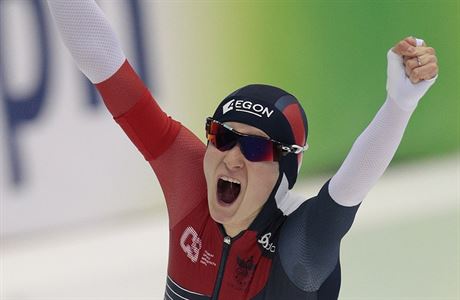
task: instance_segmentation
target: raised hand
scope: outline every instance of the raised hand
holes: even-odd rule
[[[409,110],[414,109],[420,99],[435,81],[437,77],[438,71],[437,59],[434,48],[428,47],[424,41],[413,37],[407,37],[399,42],[392,48],[388,51],[387,58],[388,58],[387,87],[388,95],[403,108]]]
[[[438,72],[437,58],[435,53],[435,49],[431,47],[427,47],[426,43],[422,40],[420,46],[417,45],[417,40],[412,37],[407,37],[393,47],[392,51],[402,56],[405,67],[405,72],[413,84],[423,80],[428,80],[435,77]]]

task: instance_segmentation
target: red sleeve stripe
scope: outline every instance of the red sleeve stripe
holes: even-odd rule
[[[169,148],[177,136],[180,130],[181,124],[165,114],[154,101],[149,93],[139,101],[129,111],[115,119],[139,150],[147,161],[150,161],[157,158]]]
[[[96,85],[107,107],[118,124],[119,124],[147,161],[154,159],[161,155],[173,142],[177,135],[181,127],[180,123],[172,119],[165,114],[154,100],[150,92],[136,73],[126,60],[118,71],[108,79]]]
[[[113,116],[116,117],[129,110],[135,103],[141,99],[141,98],[148,90],[141,79],[136,73],[127,60],[126,60],[117,71],[109,78],[95,85],[102,97],[106,106]]]

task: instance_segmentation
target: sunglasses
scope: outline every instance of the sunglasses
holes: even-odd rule
[[[290,154],[298,154],[308,149],[308,145],[304,146],[292,145],[285,144],[272,139],[260,136],[243,134],[225,124],[208,117],[206,120],[206,132],[207,140],[219,150],[222,151],[226,151],[232,149],[237,144],[238,144],[242,153],[246,159],[253,162],[270,161],[279,161],[280,158]]]

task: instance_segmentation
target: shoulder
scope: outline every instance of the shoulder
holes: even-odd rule
[[[297,209],[288,216],[281,230],[279,241],[279,254],[281,264],[287,275],[294,284],[305,291],[313,291],[318,290],[321,285],[328,277],[337,265],[339,257],[340,240],[347,231],[350,228],[359,205],[354,207],[347,207],[337,204],[331,197],[328,190],[329,181],[327,181],[316,196],[304,201]]]
[[[330,194],[329,189],[330,179],[324,183],[317,195],[306,200],[303,200],[293,212],[288,215],[287,221],[288,223],[293,222],[300,218],[302,220],[306,221],[307,216],[310,221],[317,218],[320,219],[329,217],[336,214],[343,215],[347,215],[354,216],[359,207],[359,204],[351,207],[341,205],[334,200]],[[293,199],[298,199],[302,196],[295,195],[288,196]]]

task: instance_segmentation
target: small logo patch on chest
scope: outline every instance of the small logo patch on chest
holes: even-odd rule
[[[237,256],[237,263],[234,272],[234,278],[236,282],[239,289],[244,290],[248,285],[253,275],[256,265],[254,261],[253,256],[251,256],[247,259],[239,258],[241,257]]]
[[[198,261],[199,253],[201,249],[202,245],[202,242],[194,228],[190,226],[188,226],[184,231],[180,239],[180,245],[183,250],[191,261],[195,263]]]
[[[272,252],[270,253],[274,253],[276,249],[276,247],[273,242],[270,242],[270,238],[272,234],[271,232],[264,234],[258,241],[259,244],[266,250]]]

